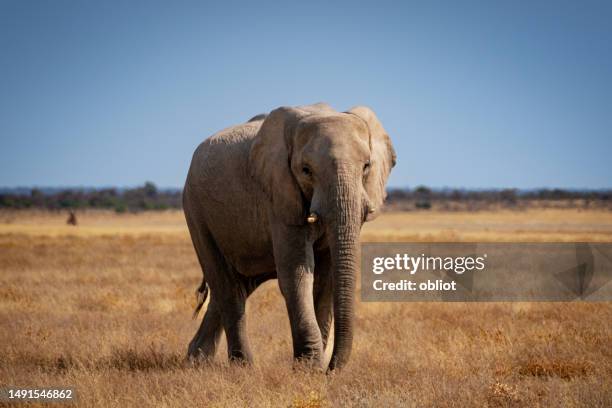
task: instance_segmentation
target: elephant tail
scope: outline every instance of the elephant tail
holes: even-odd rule
[[[208,296],[209,290],[209,288],[204,278],[200,286],[196,291],[196,300],[197,302],[192,318],[195,319],[197,318],[199,312],[203,306]]]

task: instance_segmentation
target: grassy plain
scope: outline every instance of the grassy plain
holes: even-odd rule
[[[355,342],[351,361],[344,371],[328,376],[292,368],[290,330],[284,305],[275,281],[264,284],[248,301],[250,342],[257,362],[250,368],[228,365],[223,341],[215,362],[195,367],[184,360],[187,344],[200,323],[191,319],[195,289],[200,281],[201,273],[180,211],[121,215],[108,212],[80,212],[78,227],[65,226],[66,215],[32,211],[0,213],[0,386],[73,386],[77,388],[79,406],[113,407],[140,406],[194,407],[199,406],[490,406],[612,406],[612,303],[357,303]],[[532,242],[585,241],[612,242],[612,211],[548,210],[477,212],[425,212],[387,213],[363,227],[363,241],[513,241]]]

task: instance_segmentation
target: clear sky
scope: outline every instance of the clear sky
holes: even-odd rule
[[[181,187],[196,144],[216,131],[282,105],[296,105],[325,101],[341,111],[361,103],[373,107],[391,136],[398,154],[398,164],[389,180],[392,187],[424,185],[476,188],[518,187],[612,188],[612,1],[575,1],[389,2],[283,1],[278,3],[217,1],[42,1],[0,0],[0,186],[133,186],[150,180],[162,187]]]

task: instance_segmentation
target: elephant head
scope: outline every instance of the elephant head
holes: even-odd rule
[[[314,213],[327,237],[333,266],[333,305],[335,342],[329,369],[340,367],[348,360],[352,348],[355,278],[359,263],[359,234],[362,224],[367,220],[372,219],[380,212],[385,196],[385,186],[396,156],[388,135],[372,110],[361,105],[341,114],[323,103],[295,108],[283,107],[272,111],[263,122],[251,148],[249,160],[252,175],[262,187],[269,197],[274,218],[271,222],[281,222],[291,225],[304,225],[309,214]]]

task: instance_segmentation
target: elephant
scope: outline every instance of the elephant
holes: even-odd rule
[[[355,281],[359,266],[359,235],[364,222],[373,219],[380,213],[385,197],[387,179],[396,161],[396,154],[390,139],[374,112],[368,107],[358,106],[342,113],[323,103],[296,107],[281,107],[219,132],[202,142],[194,152],[183,193],[184,213],[195,251],[203,272],[203,280],[196,292],[198,299],[195,316],[210,293],[210,299],[200,326],[188,347],[188,358],[194,360],[213,358],[223,329],[226,335],[229,360],[250,364],[253,359],[246,333],[245,304],[250,294],[265,281],[276,278],[287,309],[291,330],[294,358],[319,369],[331,371],[343,367],[351,354],[354,326]],[[325,366],[325,353],[333,324],[333,349],[329,363]]]

